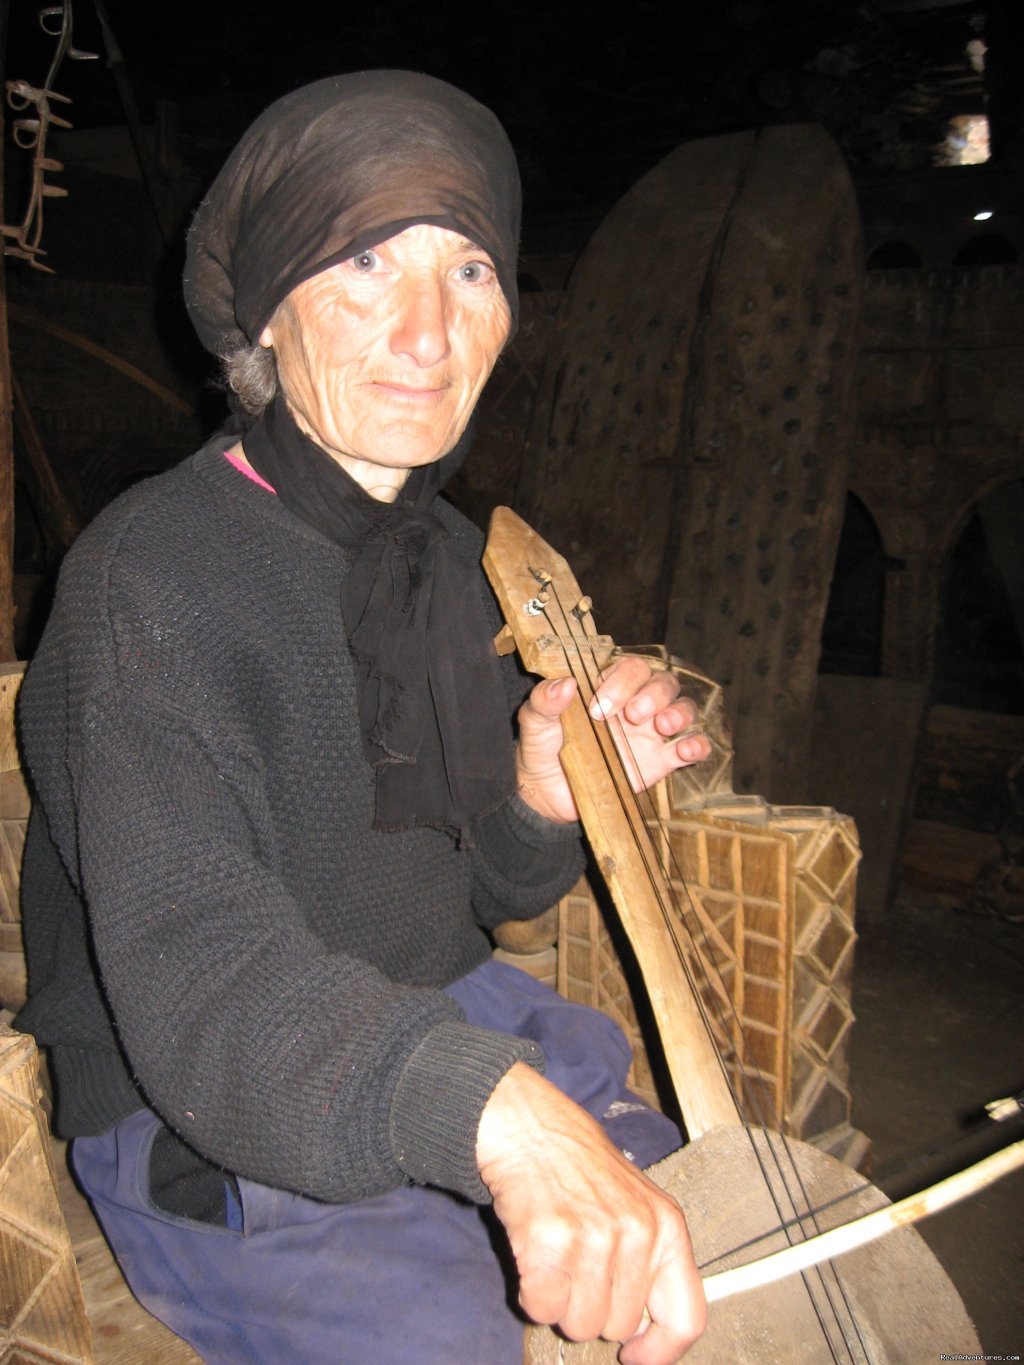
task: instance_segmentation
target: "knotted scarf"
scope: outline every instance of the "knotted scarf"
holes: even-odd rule
[[[395,503],[375,501],[325,451],[301,432],[279,397],[244,438],[245,455],[292,512],[352,553],[352,565],[342,584],[341,611],[355,670],[360,725],[366,756],[376,771],[376,828],[393,829],[422,824],[464,832],[474,816],[496,806],[514,790],[513,753],[505,691],[474,564],[454,549],[446,528],[431,510],[437,491],[461,460],[467,437],[444,460],[413,470]]]

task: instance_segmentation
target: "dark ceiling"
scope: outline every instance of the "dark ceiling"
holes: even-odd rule
[[[144,121],[152,120],[161,101],[177,110],[183,159],[200,180],[208,180],[248,121],[274,97],[320,75],[372,66],[405,66],[425,70],[461,85],[495,109],[508,129],[522,160],[528,214],[536,218],[602,208],[681,140],[776,122],[819,121],[837,137],[855,173],[924,167],[951,114],[989,111],[996,157],[1020,159],[1024,148],[1024,96],[1019,78],[1023,5],[1020,0],[727,0],[698,7],[679,0],[635,0],[610,12],[602,5],[549,0],[519,0],[489,8],[443,0],[380,0],[369,6],[345,7],[332,0],[306,0],[302,4],[245,0],[105,0],[110,25],[124,55],[124,70]],[[54,85],[72,98],[71,116],[77,128],[123,122],[123,105],[105,58],[97,62],[64,62]],[[41,83],[55,46],[39,33],[35,0],[11,0],[5,76]],[[105,52],[94,0],[74,0],[75,46]],[[970,68],[965,45],[975,36],[988,46],[984,83]]]

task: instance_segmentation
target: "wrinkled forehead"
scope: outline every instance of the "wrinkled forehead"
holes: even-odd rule
[[[452,229],[490,254],[513,316],[519,312],[515,278],[520,208],[519,178],[514,155],[500,124],[487,109],[445,83],[411,73],[377,72],[319,82],[271,106],[239,144],[198,212],[191,229],[185,279],[186,302],[201,339],[212,351],[242,339],[254,340],[279,304],[301,281],[420,222]]]
[[[469,167],[436,155],[413,165],[387,157],[374,156],[363,163],[350,163],[345,189],[325,204],[316,231],[298,207],[316,197],[316,177],[306,165],[300,176],[284,176],[268,195],[260,222],[237,252],[236,314],[247,319],[257,335],[280,301],[303,280],[419,224],[449,229],[490,254],[511,307],[515,305],[515,242],[507,228],[508,214],[486,178]],[[287,250],[277,251],[276,242],[289,244]]]

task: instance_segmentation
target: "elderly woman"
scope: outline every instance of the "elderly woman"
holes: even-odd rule
[[[73,1163],[137,1296],[213,1364],[320,1365],[326,1361],[519,1362],[524,1313],[576,1337],[625,1341],[621,1359],[657,1365],[676,1359],[703,1327],[703,1300],[681,1211],[638,1170],[679,1141],[668,1121],[625,1100],[626,1042],[609,1023],[490,958],[487,929],[541,912],[575,881],[582,864],[576,813],[557,756],[572,682],[538,684],[528,696],[489,646],[498,622],[479,567],[480,536],[436,494],[463,456],[473,407],[515,324],[518,180],[513,154],[495,118],[463,94],[426,76],[378,71],[322,81],[278,101],[248,131],[197,213],[190,236],[185,295],[193,321],[251,417],[240,444],[220,438],[107,509],[68,555],[52,619],[24,686],[20,722],[36,796],[23,875],[32,996],[19,1021],[49,1046],[57,1082],[56,1124],[73,1141]],[[704,738],[674,739],[693,719],[670,677],[626,658],[601,683],[598,709],[623,721],[648,782],[708,753]],[[501,1237],[513,1253],[518,1286],[505,1284]]]

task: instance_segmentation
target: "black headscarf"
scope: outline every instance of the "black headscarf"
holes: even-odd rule
[[[371,71],[323,79],[279,99],[256,120],[234,150],[198,210],[190,232],[184,282],[186,305],[203,345],[218,356],[246,341],[254,343],[278,306],[298,284],[416,224],[428,223],[458,231],[490,253],[515,324],[518,314],[516,278],[521,192],[516,160],[506,134],[493,114],[466,94],[435,78],[406,71]]]
[[[301,282],[419,223],[451,228],[489,252],[515,322],[518,308],[515,273],[519,225],[519,180],[513,150],[495,117],[465,94],[435,79],[408,72],[377,71],[326,79],[279,99],[253,124],[227,162],[195,216],[188,241],[184,296],[203,345],[218,355],[257,340],[282,300]],[[444,459],[412,471],[395,503],[375,501],[319,445],[301,433],[280,396],[243,439],[248,459],[292,511],[351,552],[353,562],[342,589],[342,614],[356,672],[360,726],[367,756],[377,773],[376,827],[390,829],[422,824],[464,831],[473,817],[495,806],[514,789],[512,750],[504,690],[475,566],[457,554],[431,504],[465,455],[467,435]]]

